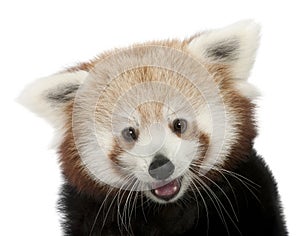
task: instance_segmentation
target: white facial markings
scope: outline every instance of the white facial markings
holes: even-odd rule
[[[148,169],[155,155],[161,154],[168,158],[175,166],[175,170],[170,179],[175,179],[182,175],[185,170],[187,169],[193,158],[196,158],[191,154],[195,153],[195,149],[197,148],[197,140],[186,140],[182,139],[172,132],[167,122],[157,123],[151,124],[149,128],[140,130],[139,138],[136,142],[132,149],[126,151],[126,154],[122,155],[121,162],[132,167],[133,171],[138,178],[147,183],[153,182],[153,178],[148,174]]]

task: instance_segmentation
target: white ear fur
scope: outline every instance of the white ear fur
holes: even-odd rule
[[[76,71],[74,72],[68,72],[56,74],[48,77],[39,79],[26,87],[21,94],[17,99],[18,102],[26,107],[33,112],[44,118],[48,121],[55,126],[59,126],[64,118],[64,114],[63,110],[68,102],[73,99],[79,86],[83,83],[89,72],[83,71]]]
[[[234,87],[238,90],[240,94],[247,98],[251,100],[253,100],[260,96],[261,94],[259,90],[253,85],[244,80],[235,80]]]
[[[247,79],[253,64],[259,43],[260,31],[260,26],[252,20],[244,20],[246,21],[241,21],[224,28],[203,32],[192,40],[187,47],[191,54],[192,54],[201,61],[207,63],[218,63],[230,65],[234,78],[241,79]]]

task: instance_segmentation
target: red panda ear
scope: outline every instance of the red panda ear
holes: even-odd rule
[[[239,79],[246,79],[248,77],[254,61],[259,42],[259,36],[260,28],[258,24],[251,20],[244,20],[246,21],[241,21],[224,28],[204,32],[192,38],[187,46],[188,51],[199,60],[206,64],[212,64],[216,63],[229,65],[234,78]]]
[[[39,79],[26,87],[19,97],[18,96],[17,101],[29,109],[33,112],[44,118],[52,124],[55,125],[61,125],[62,119],[64,119],[64,110],[67,105],[74,99],[76,92],[87,76],[89,72],[83,71],[77,71],[73,72],[68,72],[56,74],[48,77]]]

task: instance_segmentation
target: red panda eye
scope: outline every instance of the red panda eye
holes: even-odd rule
[[[129,128],[125,128],[122,132],[122,135],[124,139],[128,142],[131,142],[137,140],[137,135],[135,129],[131,127],[127,127]]]
[[[184,133],[186,131],[187,127],[187,121],[183,119],[175,119],[173,122],[173,128],[174,132],[179,133]]]

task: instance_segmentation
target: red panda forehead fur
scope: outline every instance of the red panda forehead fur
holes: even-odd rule
[[[104,115],[108,115],[112,116],[116,112],[116,107],[123,105],[122,109],[134,108],[141,119],[141,126],[144,127],[148,124],[156,122],[161,122],[166,118],[164,109],[168,109],[168,103],[175,102],[181,103],[180,96],[186,98],[187,101],[192,108],[193,112],[198,112],[199,107],[207,105],[202,95],[198,90],[196,86],[191,83],[185,78],[174,72],[164,69],[152,67],[142,67],[124,72],[117,78],[110,82],[109,86],[104,89],[99,97],[96,110],[96,117],[101,123],[101,117]],[[143,101],[141,97],[145,97],[148,99]]]
[[[234,123],[236,137],[227,153],[231,158],[226,160],[223,165],[234,165],[237,160],[243,153],[247,153],[251,147],[252,141],[256,134],[254,115],[254,105],[250,100],[239,93],[236,89],[231,80],[231,72],[225,64],[207,64],[203,63],[209,72],[214,74],[214,78],[219,85],[220,92],[223,98],[224,103],[237,122]],[[88,171],[82,163],[74,141],[72,122],[73,104],[69,104],[65,110],[68,120],[65,125],[65,134],[59,150],[61,162],[64,174],[73,185],[77,186],[79,190],[95,195],[102,189],[107,188],[93,179]],[[184,94],[188,93],[189,97],[193,98],[193,86],[181,79],[180,75],[158,68],[144,67],[127,71],[110,84],[109,88],[105,92],[105,98],[112,103],[120,96],[122,92],[135,84],[152,81],[163,82],[168,85],[172,85],[178,89]],[[163,105],[158,103],[152,102],[146,104],[140,105],[137,109],[144,123],[150,123],[154,120],[163,120]],[[105,53],[93,60],[68,69],[68,71],[75,71],[79,70],[92,71],[95,65],[111,53]],[[166,46],[186,51],[186,46],[189,40],[181,42],[176,40],[171,41],[152,42],[148,45],[155,45]],[[113,160],[116,161],[118,157],[124,150],[119,144],[112,139],[112,148],[108,156]],[[207,149],[210,137],[207,133],[201,132],[201,128],[195,124],[196,132],[189,137],[198,135],[199,140],[205,143],[204,149]],[[95,117],[102,117],[99,115],[105,108],[110,115],[114,109],[104,102],[98,106],[96,113],[100,113]],[[198,99],[198,103],[192,105],[199,106],[202,100],[200,94],[194,94]],[[112,171],[119,171],[112,168]]]

